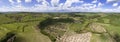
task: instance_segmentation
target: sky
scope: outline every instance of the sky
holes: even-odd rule
[[[0,12],[120,12],[120,0],[0,0]]]

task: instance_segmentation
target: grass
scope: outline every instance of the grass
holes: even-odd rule
[[[93,34],[91,38],[91,42],[109,42],[109,40],[106,40],[110,38],[106,37],[104,36],[106,35],[97,34]]]
[[[23,19],[19,22],[14,22],[13,20],[15,19],[11,18],[8,18],[2,15],[0,15],[1,19],[0,23],[1,21],[0,30],[0,39],[4,38],[4,37],[7,33],[12,31],[18,33],[16,34],[16,38],[15,42],[50,42],[50,39],[46,36],[40,33],[40,31],[36,29],[37,27],[36,28],[37,24],[40,24],[38,23],[46,18],[41,17],[37,16],[39,17],[32,18],[33,16],[32,15],[28,15],[24,17],[21,18]],[[8,16],[14,16],[14,18],[17,16],[25,16],[23,15],[15,15],[17,14],[13,15],[8,14]],[[8,22],[12,21],[13,21],[13,22],[5,24],[4,23]],[[24,33],[23,30],[23,26],[24,28]],[[16,19],[15,21],[17,21]],[[2,21],[3,21],[3,22],[2,23]]]
[[[4,30],[6,28],[6,33],[5,33],[5,31],[1,32],[2,33],[4,33],[4,35],[2,34],[0,36],[3,36],[7,33],[7,32],[12,31],[17,32],[16,37],[17,37],[15,42],[34,42],[32,41],[36,42],[40,42],[38,41],[45,42],[49,42],[50,41],[48,37],[43,35],[43,34],[40,33],[40,31],[36,31],[35,26],[36,23],[34,22],[29,22],[27,23],[19,23],[9,24],[5,24],[1,25],[1,27],[5,27]],[[25,26],[25,30],[26,31],[22,32],[22,27],[27,24],[28,24],[29,24],[26,28]],[[19,25],[20,27],[17,29],[17,28]],[[45,41],[42,39],[46,39],[46,41]],[[37,38],[37,39],[36,40],[36,38]]]

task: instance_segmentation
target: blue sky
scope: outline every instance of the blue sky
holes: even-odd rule
[[[120,12],[120,0],[0,0],[0,12],[10,12],[8,11],[13,12],[18,12],[16,11],[21,12]]]

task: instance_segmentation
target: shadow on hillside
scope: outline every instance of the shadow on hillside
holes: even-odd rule
[[[49,18],[39,23],[38,27],[41,29],[43,29],[47,26],[56,24],[57,23],[73,23],[75,21],[73,19],[69,18],[65,18],[55,19]]]
[[[56,33],[56,30],[55,32],[53,27],[52,31],[50,28],[47,28],[48,31],[44,31],[47,26],[53,25],[57,25],[57,23],[73,23],[75,21],[73,19],[69,18],[63,18],[55,19],[49,18],[39,23],[39,25],[38,26],[40,30],[41,28],[41,31],[40,32],[45,35],[49,37],[50,38],[52,42],[55,42],[56,40],[56,36],[59,36],[56,34],[57,35],[52,36],[54,35],[50,35]],[[61,28],[56,29],[59,30]],[[59,33],[58,34],[60,34],[60,30]],[[50,31],[49,32],[49,30],[50,30]],[[61,32],[62,32],[62,31],[61,30]],[[51,34],[51,32],[52,32],[52,33]],[[50,34],[49,35],[49,33],[50,33]]]

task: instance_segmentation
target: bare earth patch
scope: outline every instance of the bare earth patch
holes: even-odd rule
[[[76,34],[68,36],[65,35],[61,37],[59,42],[90,42],[90,37],[91,39],[92,33],[91,32],[87,32],[87,33]]]
[[[89,25],[91,26],[90,27],[93,32],[104,33],[106,32],[105,28],[101,25],[97,23],[93,23]]]

